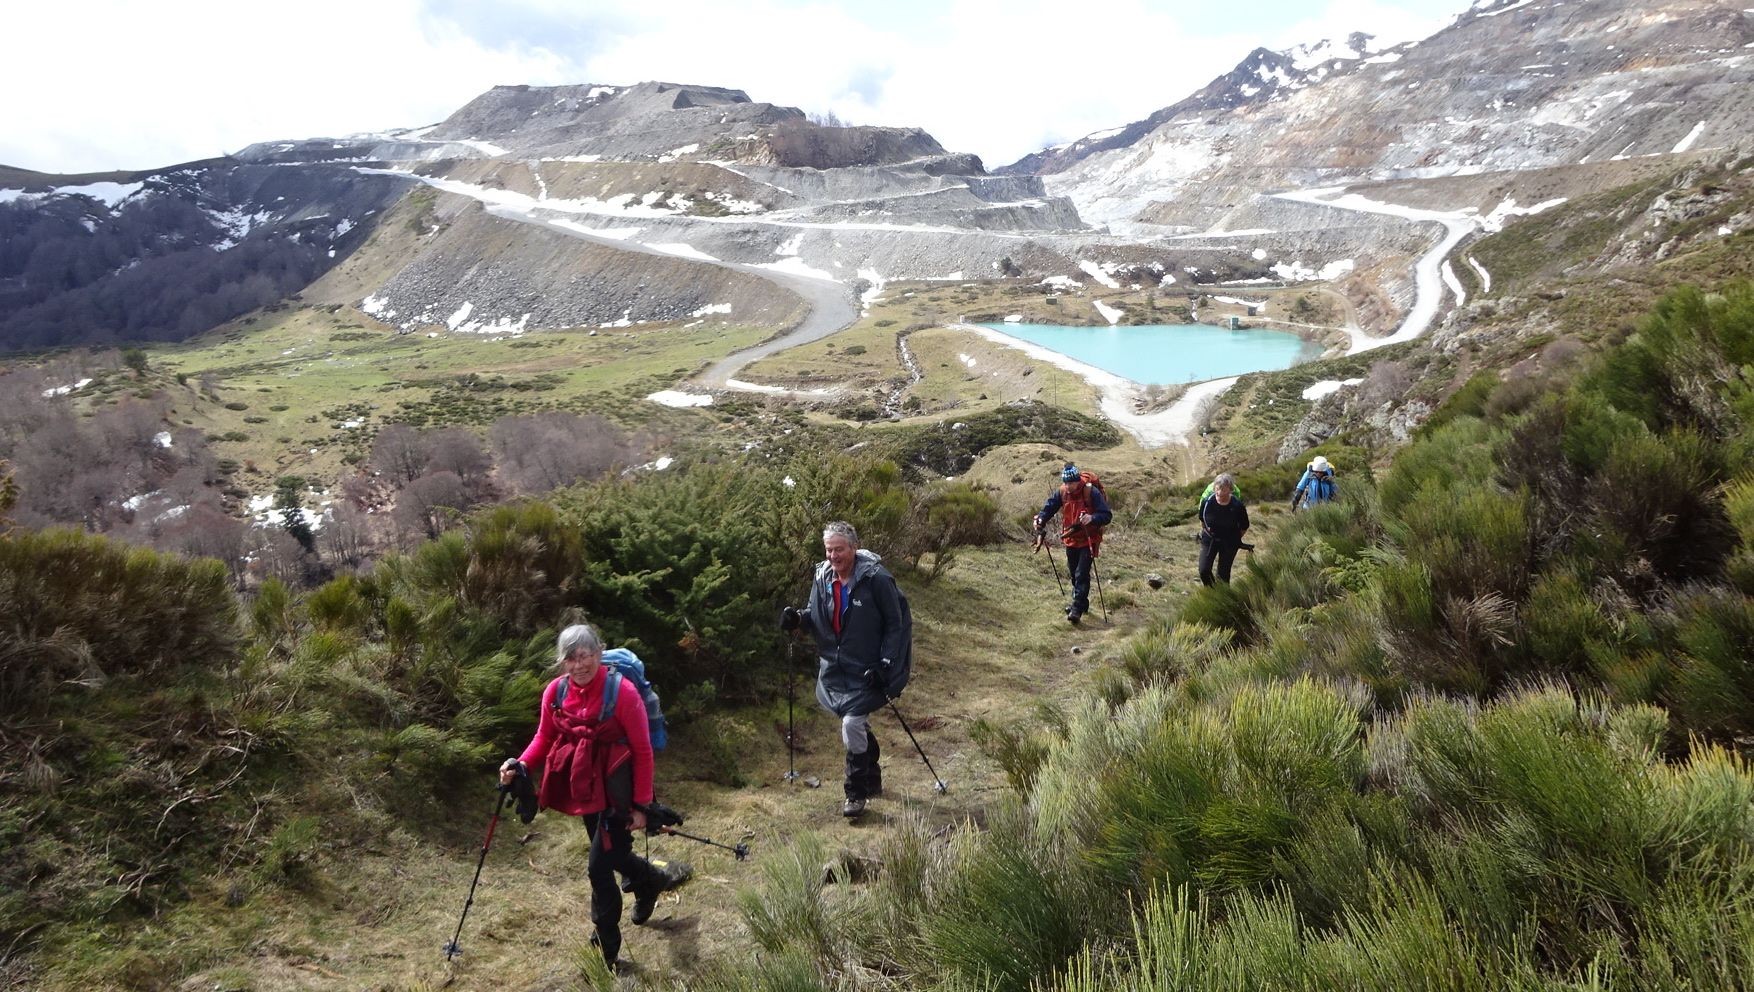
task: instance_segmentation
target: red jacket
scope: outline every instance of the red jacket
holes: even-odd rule
[[[553,703],[564,677],[551,682],[544,692],[537,731],[520,757],[540,785],[539,800],[542,806],[571,816],[597,813],[612,803],[622,807],[627,796],[611,796],[610,781],[631,764],[631,800],[641,806],[653,801],[653,757],[644,702],[631,680],[623,678],[611,723],[598,727],[608,667],[601,665],[589,684],[569,687],[557,715]]]

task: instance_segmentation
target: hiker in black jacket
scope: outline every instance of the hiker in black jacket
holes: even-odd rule
[[[1202,529],[1200,537],[1202,548],[1199,559],[1199,574],[1202,584],[1209,586],[1214,584],[1214,562],[1218,581],[1229,582],[1233,562],[1250,525],[1247,510],[1242,499],[1235,495],[1235,479],[1230,473],[1222,473],[1214,481],[1212,498],[1202,503],[1199,516]]]
[[[807,606],[801,610],[785,607],[780,624],[786,632],[803,627],[816,636],[819,664],[816,692],[818,702],[841,719],[843,741],[846,751],[843,815],[850,818],[864,814],[868,799],[882,794],[879,745],[869,725],[869,715],[900,695],[911,674],[911,617],[897,585],[876,554],[859,548],[857,533],[849,522],[837,521],[826,525],[823,535],[825,559],[816,569]]]

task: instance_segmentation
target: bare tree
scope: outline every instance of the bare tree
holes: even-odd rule
[[[458,476],[472,499],[479,500],[487,497],[493,463],[481,440],[471,431],[461,428],[447,428],[428,432],[423,437],[429,454],[426,466],[426,472],[452,472]]]
[[[350,502],[341,502],[333,508],[330,519],[322,530],[324,554],[331,567],[338,570],[357,567],[374,545],[374,515]]]
[[[582,417],[563,413],[545,413],[532,416],[505,418],[493,425],[490,437],[503,478],[522,492],[537,494],[603,475],[619,465],[625,464],[632,455],[632,447],[626,436],[606,419],[594,415]]]
[[[422,476],[409,483],[398,495],[394,516],[399,528],[406,532],[422,534],[429,539],[438,537],[444,530],[447,523],[470,505],[465,488],[460,478],[454,472],[438,472]]]
[[[245,538],[251,529],[248,524],[230,516],[210,505],[197,504],[162,527],[156,543],[163,548],[179,551],[187,556],[214,558],[225,563],[235,586],[242,590],[246,571]]]
[[[426,470],[429,454],[425,441],[417,430],[405,424],[390,424],[379,430],[374,440],[368,463],[382,475],[392,480],[392,484],[399,487],[415,480]]]
[[[254,568],[263,578],[272,577],[292,586],[296,586],[303,582],[305,574],[305,550],[298,540],[280,526],[253,527],[249,533],[249,541],[256,543]]]
[[[1356,400],[1364,409],[1374,409],[1386,403],[1395,403],[1404,399],[1413,383],[1413,378],[1404,362],[1396,360],[1381,360],[1372,364],[1356,394]]]
[[[164,428],[162,409],[158,404],[129,399],[94,416],[91,422],[97,441],[111,453],[111,459],[125,467],[132,481],[144,489],[151,489],[169,469],[173,457],[158,439]]]

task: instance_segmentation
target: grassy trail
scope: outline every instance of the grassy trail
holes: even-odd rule
[[[625,926],[624,957],[636,965],[620,987],[666,986],[713,962],[736,959],[750,952],[736,897],[760,878],[762,862],[802,834],[819,833],[832,851],[871,854],[883,833],[908,816],[948,831],[979,823],[1005,787],[1003,776],[970,742],[969,726],[977,717],[1002,722],[1029,718],[1039,701],[1051,703],[1091,692],[1091,674],[1115,655],[1127,634],[1185,596],[1194,583],[1195,545],[1184,526],[1155,533],[1115,529],[1098,564],[1111,619],[1104,624],[1099,606],[1081,629],[1067,626],[1048,562],[1022,542],[968,550],[934,583],[903,575],[916,618],[916,675],[898,705],[950,791],[942,796],[899,725],[887,710],[872,720],[883,750],[885,795],[853,824],[839,817],[841,752],[835,721],[813,702],[812,660],[799,649],[796,713],[800,782],[786,782],[785,697],[737,716],[754,730],[738,761],[748,785],[731,789],[693,777],[708,748],[684,726],[658,763],[658,796],[688,815],[687,831],[752,849],[749,861],[675,837],[652,840],[651,856],[690,862],[694,880],[661,898],[651,926]],[[591,950],[585,831],[580,823],[543,812],[528,829],[507,813],[489,855],[455,962],[446,964],[442,949],[457,924],[493,799],[485,773],[437,838],[399,824],[381,836],[333,839],[304,893],[267,892],[229,910],[222,891],[209,892],[164,920],[164,939],[227,949],[179,986],[191,989],[560,989],[589,987],[582,968]],[[1148,589],[1148,571],[1168,579],[1162,591]]]

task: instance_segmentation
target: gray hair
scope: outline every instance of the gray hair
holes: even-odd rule
[[[602,651],[604,646],[599,634],[591,624],[577,624],[565,628],[559,635],[557,646],[557,663],[580,651],[591,653]]]
[[[825,525],[823,532],[824,542],[832,537],[837,536],[844,538],[847,542],[855,548],[859,546],[859,540],[855,528],[850,523],[843,521],[835,521]]]
[[[1226,472],[1217,475],[1213,483],[1214,489],[1225,487],[1235,488],[1236,482],[1233,474]]]

